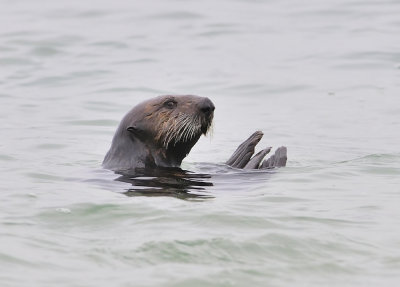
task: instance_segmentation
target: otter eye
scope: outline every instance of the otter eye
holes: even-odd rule
[[[177,104],[178,103],[173,100],[169,100],[165,102],[164,105],[166,107],[170,109],[172,109],[176,107]]]

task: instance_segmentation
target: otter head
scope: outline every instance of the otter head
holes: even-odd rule
[[[207,98],[189,95],[184,96],[163,96],[153,99],[148,100],[136,106],[124,117],[116,134],[114,137],[112,146],[103,163],[104,167],[113,166],[113,164],[108,165],[107,162],[116,162],[120,158],[126,158],[119,161],[122,168],[149,167],[179,167],[183,159],[190,151],[202,134],[206,135],[210,128],[212,122],[215,105]]]

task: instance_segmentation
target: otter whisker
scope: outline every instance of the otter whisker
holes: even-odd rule
[[[210,138],[212,138],[214,133],[214,124],[212,121],[212,123],[208,125],[207,130],[206,136],[207,135],[209,134],[210,136]]]
[[[199,117],[191,115],[183,114],[179,114],[173,121],[171,125],[168,128],[168,136],[164,137],[163,144],[167,148],[173,142],[174,145],[181,141],[186,142],[194,138],[198,134],[201,129],[201,122]]]
[[[208,133],[210,126],[210,122],[213,120],[203,118],[200,114],[192,114],[180,113],[173,116],[175,117],[168,118],[169,114],[165,114],[160,119],[157,124],[159,133],[156,136],[156,140],[160,142],[167,150],[171,144],[175,145],[180,142],[187,142],[191,141],[195,137],[200,135],[205,127],[204,135]]]
[[[165,146],[167,149],[173,138],[174,138],[177,136],[177,132],[178,128],[177,127],[180,120],[181,115],[178,115],[178,117],[176,117],[172,120],[168,121],[167,123],[171,124],[170,125],[167,129],[167,132],[163,134],[166,136],[164,137],[163,146]]]
[[[168,128],[167,133],[164,134],[168,135],[164,138],[163,144],[167,149],[169,145],[174,138],[176,139],[177,136],[179,136],[179,131],[182,127],[181,126],[182,118],[182,114],[180,114],[176,117],[175,117],[171,124]]]
[[[178,135],[175,140],[175,144],[178,142],[182,141],[186,141],[192,138],[193,136],[192,128],[195,126],[196,126],[196,122],[192,119],[185,115],[180,123],[180,127],[178,130]]]
[[[185,128],[182,134],[182,139],[185,141],[187,141],[193,138],[195,133],[195,129],[197,130],[198,125],[197,116],[195,119],[190,122],[192,123],[191,125],[188,118],[184,124],[185,124]]]

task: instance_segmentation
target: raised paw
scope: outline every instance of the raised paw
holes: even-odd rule
[[[274,154],[267,160],[262,161],[266,155],[271,151],[271,147],[266,148],[262,150],[253,156],[255,150],[255,146],[259,143],[264,134],[260,131],[256,131],[245,141],[240,145],[226,163],[228,165],[236,168],[253,169],[268,169],[278,167],[282,167],[286,166],[287,158],[287,148],[283,146],[277,149]]]

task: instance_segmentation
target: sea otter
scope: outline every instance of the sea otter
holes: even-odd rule
[[[170,167],[179,168],[183,159],[187,156],[202,134],[207,135],[212,123],[215,107],[210,99],[193,95],[173,96],[168,95],[150,99],[139,104],[129,111],[121,121],[112,141],[111,147],[104,158],[103,167],[115,171],[134,170],[138,168],[159,168]],[[262,137],[262,132],[257,131],[238,147],[226,164],[235,168],[254,169],[286,166],[286,147],[280,147],[271,158],[261,163],[264,157],[272,148],[267,148],[261,151],[252,158],[255,147]]]

